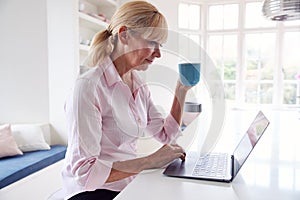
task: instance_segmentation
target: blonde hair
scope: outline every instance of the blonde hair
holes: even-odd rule
[[[167,38],[167,23],[165,17],[158,11],[156,7],[149,3],[144,1],[132,1],[124,4],[118,9],[112,17],[109,25],[107,29],[99,32],[95,35],[92,41],[89,53],[86,64],[91,67],[95,66],[101,63],[105,58],[111,54],[117,41],[117,37],[118,31],[121,26],[125,26],[129,29],[134,29],[135,31],[140,33],[142,37],[160,42],[161,43],[165,42]]]

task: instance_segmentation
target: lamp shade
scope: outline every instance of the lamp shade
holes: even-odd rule
[[[272,20],[278,21],[295,20],[299,20],[300,18],[300,0],[264,0],[263,5],[262,11],[265,17]]]

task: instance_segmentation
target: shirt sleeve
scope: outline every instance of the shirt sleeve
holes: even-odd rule
[[[77,186],[85,190],[95,190],[102,186],[106,181],[110,173],[112,165],[112,162],[101,160],[99,158],[101,152],[102,124],[101,110],[96,87],[90,80],[84,79],[78,79],[76,82],[73,94],[66,108],[68,129],[69,134],[68,149],[66,158],[68,173],[67,171],[67,176],[71,177],[71,180],[76,181]]]
[[[163,143],[172,143],[176,142],[176,139],[181,135],[180,127],[179,125],[172,115],[170,113],[165,119],[156,107],[153,102],[149,92],[148,101],[148,121],[146,131],[149,135],[150,134],[159,141]]]

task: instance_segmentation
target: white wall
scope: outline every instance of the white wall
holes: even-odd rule
[[[49,118],[48,68],[47,47],[47,28],[46,7],[46,0],[28,0],[24,1],[18,0],[0,0],[0,95],[0,123],[11,122],[48,122]]]
[[[78,48],[77,43],[78,31],[78,24],[76,19],[77,13],[76,1],[72,0],[47,0],[48,32],[48,57],[49,97],[49,121],[52,126],[52,134],[55,135],[53,143],[67,142],[66,123],[64,109],[64,105],[66,97],[74,83],[78,70]]]
[[[76,75],[75,67],[75,39],[76,35],[75,26],[76,21],[74,17],[75,9],[75,1],[71,0],[28,0],[24,1],[20,0],[0,0],[0,89],[0,123],[51,123],[53,134],[57,136],[52,142],[55,143],[66,143],[66,138],[65,117],[63,111],[63,107],[66,94],[73,84],[74,79]]]

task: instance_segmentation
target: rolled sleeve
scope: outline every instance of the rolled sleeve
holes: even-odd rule
[[[63,175],[64,184],[68,194],[72,194],[73,195],[79,192],[84,191],[92,191],[101,188],[106,182],[110,174],[112,167],[113,162],[100,159],[98,156],[89,157],[83,156],[83,152],[84,151],[80,150],[81,156],[77,155],[77,149],[69,150],[74,153],[73,156],[66,157],[66,163],[68,163],[67,167],[63,170],[62,177]]]
[[[177,138],[183,135],[182,134],[182,133],[179,125],[172,115],[170,113],[165,120],[165,124],[164,127],[166,131],[165,131],[168,136],[168,141],[167,139],[166,143],[171,143],[176,142]]]
[[[93,190],[97,189],[101,186],[104,185],[110,174],[110,173],[112,166],[112,162],[99,160],[96,159],[95,162],[91,168],[87,179],[86,181],[85,188],[87,190]],[[96,177],[98,178],[95,178]]]

